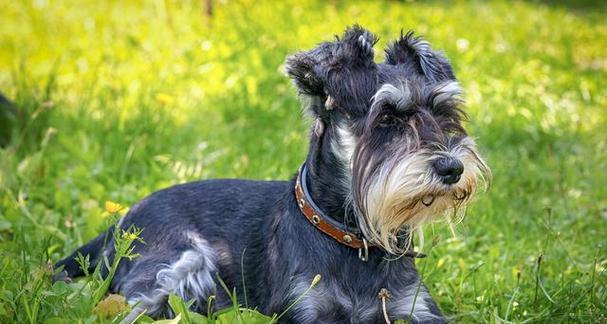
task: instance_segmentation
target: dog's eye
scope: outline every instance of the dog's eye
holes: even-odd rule
[[[377,122],[379,127],[391,127],[398,126],[399,124],[403,122],[403,121],[392,113],[383,113],[383,114],[379,116]]]
[[[391,124],[393,119],[391,115],[386,113],[387,114],[383,114],[379,117],[378,122],[380,126],[385,126]]]

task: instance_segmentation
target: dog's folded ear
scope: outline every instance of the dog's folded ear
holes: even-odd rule
[[[352,85],[368,85],[375,80],[375,73],[376,65],[374,61],[374,53],[373,46],[377,43],[378,39],[373,33],[357,25],[355,25],[346,29],[342,37],[336,37],[334,41],[321,43],[314,49],[297,53],[287,57],[285,65],[285,72],[293,81],[298,90],[302,94],[319,97],[336,106],[345,105],[365,106],[373,93],[367,94],[365,89],[360,89]],[[333,107],[323,107],[330,111]],[[374,90],[373,85],[367,88]],[[350,85],[349,89],[344,85]],[[360,100],[360,105],[356,102]]]
[[[287,57],[285,65],[285,72],[293,79],[296,86],[301,93],[309,95],[322,95],[326,94],[325,85],[330,70],[340,70],[344,68],[375,68],[373,47],[379,39],[369,31],[355,24],[354,26],[347,28],[342,38],[336,36],[335,41],[322,43],[312,50],[300,52]]]
[[[322,58],[320,51],[317,49],[305,52],[300,52],[287,57],[285,65],[285,71],[287,75],[293,79],[293,81],[299,92],[306,95],[319,96],[324,94],[323,68],[321,67],[319,62]]]
[[[385,63],[390,65],[407,64],[414,64],[418,72],[426,77],[433,82],[437,82],[451,80],[455,80],[452,68],[448,60],[440,53],[432,50],[429,43],[420,37],[415,36],[413,32],[410,31],[404,35],[401,33],[400,38],[392,43],[386,50]]]

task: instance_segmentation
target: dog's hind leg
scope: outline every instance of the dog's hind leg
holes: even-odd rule
[[[125,296],[131,305],[136,305],[136,309],[141,313],[141,310],[154,317],[163,316],[168,317],[172,315],[167,302],[170,294],[176,295],[185,301],[195,300],[194,307],[200,311],[206,309],[206,301],[209,295],[215,294],[216,288],[214,278],[217,270],[215,252],[207,241],[195,233],[185,233],[188,241],[185,245],[179,244],[170,249],[164,250],[160,248],[147,250],[132,265],[128,272],[116,279],[116,289]]]

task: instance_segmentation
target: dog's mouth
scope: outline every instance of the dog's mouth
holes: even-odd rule
[[[444,220],[451,224],[459,222],[463,217],[468,203],[473,199],[479,186],[486,188],[490,179],[490,171],[474,149],[474,143],[467,139],[448,151],[448,155],[457,159],[464,164],[464,171],[458,178],[447,181],[436,174],[436,170],[432,162],[439,154],[429,150],[420,150],[413,153],[403,154],[401,159],[375,160],[359,152],[354,164],[356,172],[355,183],[356,203],[363,230],[373,242],[391,252],[401,251],[402,247],[394,244],[390,239],[391,235],[397,235],[405,226],[410,232],[419,229],[424,225],[437,221]]]
[[[439,199],[450,199],[456,204],[462,203],[466,201],[471,195],[471,190],[463,189],[458,189],[442,192],[436,192],[423,195],[418,201],[426,207],[430,207]]]

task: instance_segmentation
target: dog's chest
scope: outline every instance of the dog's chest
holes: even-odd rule
[[[339,322],[358,323],[369,323],[378,321],[381,310],[381,302],[376,293],[371,292],[360,294],[338,284],[332,283],[322,282],[312,288],[306,292],[310,286],[310,280],[295,280],[291,292],[289,300],[294,301],[301,296],[304,296],[294,305],[292,313],[296,323],[335,323]]]
[[[394,282],[390,285],[386,284],[391,289],[385,289],[382,293],[382,287],[375,285],[368,285],[369,278],[364,282],[359,281],[347,283],[330,278],[324,278],[314,287],[310,288],[311,279],[307,277],[296,277],[291,286],[291,292],[288,299],[291,303],[301,297],[299,301],[293,306],[291,316],[296,323],[380,323],[384,322],[386,316],[392,320],[398,319],[435,320],[440,317],[432,312],[427,291],[417,280],[408,284],[400,285]]]
[[[371,323],[375,322],[376,315],[379,314],[381,307],[378,299],[374,301],[372,298],[361,296],[354,297],[338,291],[334,289],[327,289],[324,287],[316,287],[315,291],[310,292],[295,305],[293,313],[297,322],[302,323],[335,323],[339,322],[360,323]]]

